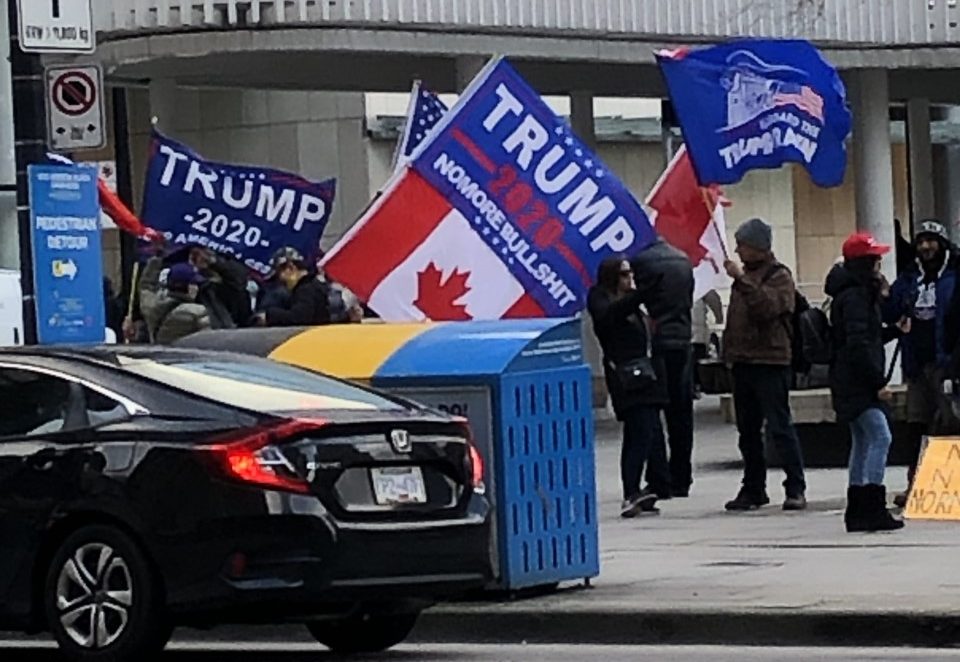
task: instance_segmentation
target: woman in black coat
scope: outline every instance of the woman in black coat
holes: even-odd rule
[[[588,294],[588,309],[593,321],[593,328],[602,350],[605,378],[617,419],[623,422],[623,441],[620,459],[624,501],[620,512],[623,517],[633,517],[642,512],[656,512],[657,489],[640,487],[645,462],[651,463],[648,477],[656,477],[661,484],[652,487],[664,489],[670,483],[664,439],[660,418],[660,408],[666,401],[666,392],[662,385],[663,371],[659,368],[657,384],[643,384],[623,378],[623,371],[640,364],[637,360],[648,358],[647,328],[640,308],[641,294],[636,290],[630,263],[622,257],[605,259],[599,267],[597,283]]]
[[[903,522],[892,517],[886,507],[886,492],[883,484],[888,452],[892,440],[885,403],[890,397],[887,384],[884,344],[897,336],[896,329],[886,330],[881,321],[880,302],[886,288],[880,269],[881,258],[891,247],[876,243],[868,233],[855,233],[843,245],[844,262],[835,266],[826,278],[825,293],[832,298],[830,313],[834,356],[830,371],[830,387],[838,422],[849,426],[852,441],[849,465],[849,480],[845,523],[848,532],[902,529]]]

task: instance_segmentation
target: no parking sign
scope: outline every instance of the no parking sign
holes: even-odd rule
[[[80,66],[55,66],[46,68],[48,124],[48,141],[51,148],[57,151],[69,151],[102,148],[105,143],[104,125],[105,121],[102,76],[100,67],[93,65]]]

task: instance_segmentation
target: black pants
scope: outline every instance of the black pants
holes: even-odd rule
[[[763,426],[766,421],[768,434],[774,442],[784,465],[786,479],[783,484],[788,496],[795,496],[805,491],[804,469],[799,441],[793,425],[789,404],[789,390],[793,372],[788,366],[736,364],[733,367],[735,408],[739,435],[739,446],[744,462],[743,488],[754,494],[765,490],[767,469],[764,452]]]
[[[658,485],[659,479],[648,471],[647,476],[648,483],[660,493],[687,492],[692,484],[693,419],[693,370],[692,349],[686,348],[678,350],[658,350],[657,355],[663,358],[666,373],[669,402],[664,408],[669,450],[669,485]]]
[[[647,465],[647,478],[651,488],[659,493],[663,486],[668,485],[669,477],[659,408],[651,405],[643,405],[630,408],[623,415],[623,439],[620,462],[623,493],[624,499],[628,499],[638,494],[641,490],[640,486],[645,464]]]

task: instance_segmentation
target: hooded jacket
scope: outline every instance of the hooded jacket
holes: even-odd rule
[[[157,344],[170,344],[189,335],[211,328],[210,316],[206,307],[193,301],[183,294],[169,291],[160,295],[157,306],[157,311],[159,318],[154,337]]]
[[[937,367],[944,368],[949,364],[950,354],[953,349],[949,344],[947,320],[955,290],[957,263],[951,252],[947,251],[944,264],[936,278],[935,343]],[[912,268],[900,274],[892,286],[890,296],[882,305],[883,321],[888,324],[894,324],[904,317],[912,317],[923,277],[922,267],[915,261]],[[922,373],[924,368],[916,357],[915,339],[908,333],[903,338],[901,346],[903,375],[908,379],[917,379]]]
[[[896,330],[884,330],[881,313],[880,281],[869,271],[852,268],[846,264],[836,264],[827,276],[824,291],[831,299],[830,316],[834,358],[830,368],[830,385],[834,408],[839,422],[848,424],[868,409],[885,407],[877,395],[887,384],[884,343],[896,336]]]
[[[637,289],[652,320],[653,335],[652,342],[654,350],[689,349],[692,337],[691,313],[693,302],[694,278],[691,264],[685,253],[675,248],[662,239],[658,239],[634,257],[631,261]]]

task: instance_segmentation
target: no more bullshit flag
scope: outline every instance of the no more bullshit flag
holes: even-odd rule
[[[653,240],[655,233],[637,200],[505,60],[491,61],[412,156],[412,163],[397,174],[374,205],[326,257],[325,272],[355,292],[386,320],[496,319],[503,317],[570,316],[581,310],[601,260],[616,253],[634,254]]]

